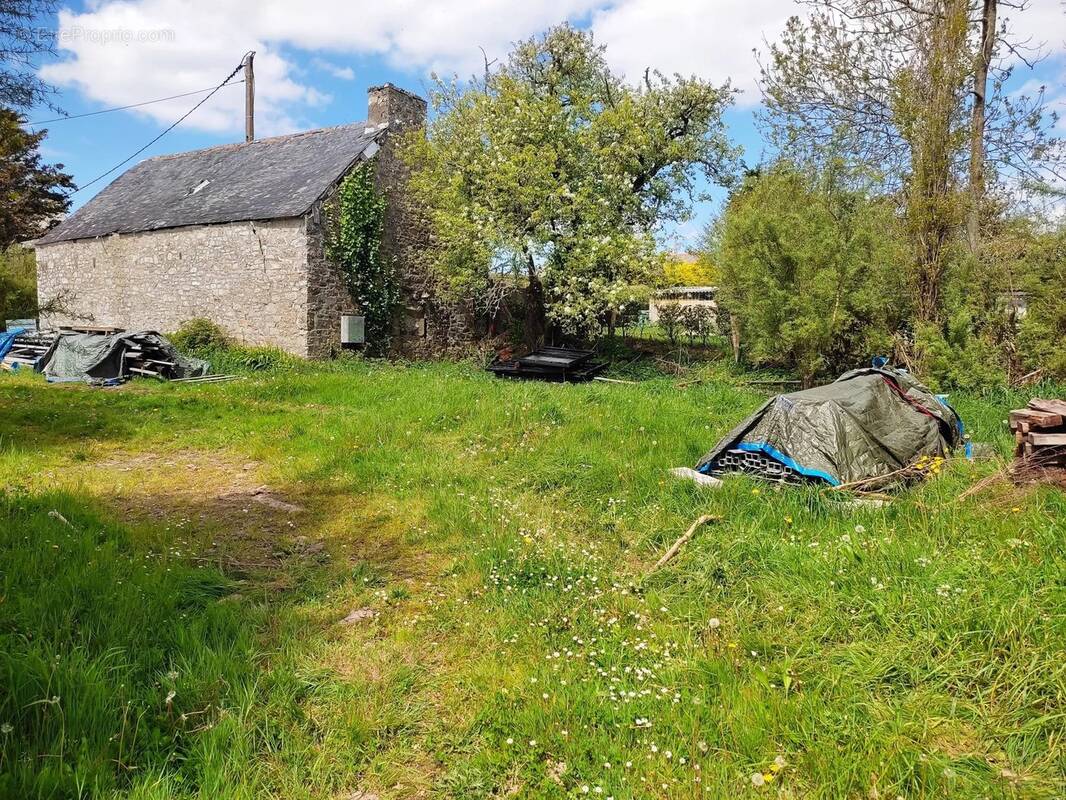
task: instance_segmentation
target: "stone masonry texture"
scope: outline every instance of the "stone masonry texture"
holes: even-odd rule
[[[38,293],[42,305],[57,298],[64,311],[41,320],[43,325],[87,324],[173,332],[188,320],[199,317],[210,318],[238,340],[251,345],[273,345],[299,356],[308,356],[308,242],[304,218],[188,227],[54,243],[37,247]]]

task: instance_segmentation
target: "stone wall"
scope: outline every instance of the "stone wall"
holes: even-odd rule
[[[308,357],[319,359],[332,357],[341,349],[340,336],[340,315],[358,313],[358,309],[347,290],[343,272],[326,257],[325,246],[324,202],[319,202],[307,218],[307,272],[309,316],[308,320],[307,351]]]
[[[375,184],[386,200],[383,235],[381,244],[382,256],[391,260],[396,267],[401,283],[401,302],[393,348],[398,354],[417,356],[433,355],[470,341],[472,315],[469,309],[449,306],[434,295],[433,283],[425,272],[419,255],[428,245],[430,238],[428,221],[425,214],[411,199],[407,189],[409,170],[399,154],[404,138],[410,135],[424,135],[427,108],[425,99],[388,84],[370,89],[368,125],[388,124],[388,132],[375,158]]]
[[[203,317],[213,320],[240,342],[255,345],[274,345],[298,356],[309,354],[308,221],[303,218],[262,222],[243,222],[172,229],[42,245],[37,248],[39,298],[42,304],[59,296],[66,312],[41,320],[46,325],[87,324],[174,331],[190,318]]]

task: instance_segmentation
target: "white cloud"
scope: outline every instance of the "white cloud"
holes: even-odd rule
[[[195,12],[177,0],[150,0],[146,2],[108,2],[83,15],[64,10],[59,14],[60,44],[70,57],[41,69],[42,78],[61,86],[75,88],[88,98],[107,105],[123,105],[216,85],[239,63],[245,50],[256,50],[257,124],[266,133],[284,132],[300,127],[292,115],[293,108],[322,104],[323,94],[293,79],[291,63],[252,32],[243,41],[232,36],[236,21],[224,3],[199,3]],[[215,133],[240,129],[243,112],[243,91],[228,87],[221,90],[190,118],[189,124]],[[138,108],[135,113],[168,125],[190,108],[190,97]]]
[[[1018,40],[1027,43],[1028,47],[1045,55],[1061,53],[1066,49],[1066,8],[1060,0],[1033,0],[1024,11],[1020,12],[1000,6],[1000,22],[1005,21]]]
[[[764,38],[773,41],[797,6],[790,0],[645,0],[630,0],[612,5],[593,14],[592,26],[598,40],[607,45],[609,61],[631,79],[638,79],[648,67],[669,74],[696,75],[719,83],[731,78],[734,86],[744,91],[738,102],[743,105],[754,105],[760,101],[757,84],[758,68],[752,49],[762,48]]]
[[[81,14],[66,9],[59,14],[60,44],[65,59],[42,68],[42,77],[60,86],[74,88],[92,100],[109,105],[123,105],[217,84],[248,50],[256,50],[256,91],[258,127],[266,134],[296,129],[305,106],[320,104],[323,97],[302,78],[293,56],[293,51],[381,56],[394,66],[419,71],[435,68],[468,74],[482,63],[481,46],[489,53],[504,54],[511,41],[529,35],[559,21],[587,13],[598,0],[474,0],[460,4],[410,1],[355,3],[350,0],[322,0],[294,10],[292,0],[96,0]],[[190,119],[188,124],[217,133],[241,128],[243,98],[238,90],[224,89]],[[173,121],[190,107],[188,98],[144,107],[134,112],[162,123]],[[338,77],[348,77],[348,71],[340,67]]]
[[[59,19],[64,60],[43,68],[42,77],[105,105],[122,105],[214,85],[239,61],[243,50],[256,49],[257,127],[267,135],[308,126],[307,111],[330,100],[311,86],[312,74],[300,67],[300,53],[310,54],[309,65],[346,80],[354,79],[354,71],[336,63],[346,55],[378,56],[395,68],[410,72],[453,71],[465,76],[481,69],[483,48],[490,59],[505,57],[511,43],[567,19],[581,25],[591,25],[599,42],[607,45],[609,62],[635,81],[648,66],[666,73],[696,74],[719,83],[729,78],[744,91],[740,104],[758,104],[757,65],[752,50],[777,37],[787,17],[798,10],[793,0],[414,0],[357,3],[350,0],[320,0],[295,9],[292,0],[91,0],[85,12],[62,11]],[[1018,28],[1059,53],[1066,49],[1066,19],[1057,0],[1035,0],[1031,10],[1020,16]],[[240,130],[244,97],[238,89],[224,89],[191,118],[187,124],[217,133]],[[144,107],[133,112],[169,124],[189,108],[189,98]]]
[[[316,58],[312,60],[312,64],[315,68],[328,74],[337,79],[349,81],[354,80],[355,76],[355,72],[353,68],[346,66],[341,66],[320,58]]]
[[[468,73],[480,70],[483,48],[490,59],[504,57],[513,42],[567,19],[586,25],[591,18],[599,40],[608,45],[611,62],[638,78],[645,65],[668,72],[701,73],[719,81],[732,74],[741,86],[751,88],[755,67],[750,53],[767,24],[772,29],[791,4],[791,0],[661,0],[497,0],[467,0],[463,2],[421,2],[417,0],[357,4],[347,0],[321,0],[295,11],[290,0],[96,0],[83,12],[61,11],[59,19],[64,60],[44,67],[42,77],[105,105],[122,105],[214,85],[238,62],[244,50],[256,49],[257,126],[266,134],[298,128],[307,108],[323,102],[293,58],[297,51],[314,52],[333,76],[350,80],[354,72],[323,57],[349,54],[380,56],[396,69]],[[224,89],[186,123],[213,132],[235,131],[241,127],[243,97],[238,89]],[[188,98],[144,107],[134,112],[164,124],[174,120],[190,107]]]

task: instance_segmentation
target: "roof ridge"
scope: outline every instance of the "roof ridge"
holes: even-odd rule
[[[280,142],[342,129],[360,127],[367,131],[367,121],[359,121],[350,123],[324,127],[252,140],[253,141],[227,143],[174,153],[162,154],[145,159],[140,164],[183,157],[195,153],[204,153],[214,151],[233,150],[263,144]]]

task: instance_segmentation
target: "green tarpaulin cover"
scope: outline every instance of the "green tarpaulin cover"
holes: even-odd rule
[[[850,371],[828,385],[774,397],[728,434],[698,463],[697,470],[708,474],[722,471],[720,459],[731,452],[758,453],[783,464],[801,476],[835,485],[885,476],[913,463],[922,456],[945,456],[960,442],[963,432],[961,420],[954,410],[905,371],[888,368],[869,368]]]
[[[206,361],[183,356],[161,335],[153,331],[141,331],[110,334],[95,334],[64,332],[57,336],[50,349],[39,363],[38,367],[50,382],[77,382],[104,383],[122,380],[131,376],[125,361],[126,351],[142,349],[147,346],[165,353],[168,360],[176,365],[172,377],[180,378],[204,376],[210,367]]]

